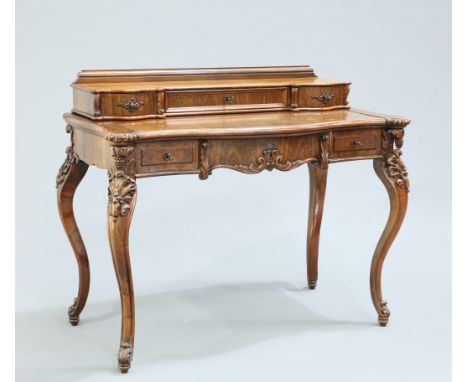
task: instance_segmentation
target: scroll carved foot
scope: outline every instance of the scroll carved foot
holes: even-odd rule
[[[380,326],[386,326],[389,320],[390,315],[390,311],[388,308],[387,303],[386,301],[382,301],[378,313],[378,319]]]
[[[90,281],[90,276],[89,263],[87,253],[77,225],[75,220],[73,208],[73,200],[75,192],[79,184],[87,172],[88,165],[80,160],[77,155],[73,152],[73,147],[71,146],[66,149],[66,158],[58,173],[56,180],[58,209],[63,226],[73,250],[77,261],[79,273],[79,285],[78,294],[73,303],[68,310],[68,315],[71,325],[76,326],[79,321],[79,316],[86,303],[89,291]],[[66,131],[71,132],[71,130]]]
[[[408,200],[409,184],[406,167],[401,159],[402,152],[400,150],[403,144],[403,129],[394,129],[384,133],[385,154],[383,159],[374,159],[374,170],[384,185],[388,193],[390,201],[390,212],[386,225],[375,250],[371,264],[370,281],[370,285],[372,300],[378,316],[378,321],[381,326],[386,326],[389,320],[390,314],[387,303],[382,297],[381,282],[381,278],[383,263],[392,243],[398,233],[404,219],[406,212]]]
[[[79,312],[77,312],[78,300],[78,298],[75,298],[73,304],[69,307],[68,311],[69,321],[72,326],[77,326],[79,322]]]
[[[133,347],[130,345],[121,345],[119,350],[118,357],[118,366],[119,370],[123,373],[127,373],[131,365],[131,363],[133,355]]]

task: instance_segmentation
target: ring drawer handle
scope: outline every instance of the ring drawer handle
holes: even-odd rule
[[[166,152],[165,154],[164,152],[163,159],[166,161],[171,161],[173,158],[173,154],[170,152]]]
[[[362,144],[360,140],[356,139],[357,140],[353,140],[352,145],[353,148],[358,148],[356,147],[362,146]]]
[[[234,102],[234,96],[224,96],[224,103],[227,104],[233,104]]]

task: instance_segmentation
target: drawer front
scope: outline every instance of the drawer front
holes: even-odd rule
[[[156,116],[156,92],[144,92],[140,93],[119,93],[101,94],[101,109],[103,118],[112,116],[115,117],[132,119],[136,117],[147,116]]]
[[[162,148],[148,149],[143,149],[141,153],[141,166],[147,166],[168,164],[181,163],[193,163],[193,148],[189,147],[185,148],[175,147],[160,147]]]
[[[185,113],[224,112],[232,112],[237,110],[286,108],[288,103],[288,88],[266,88],[262,89],[236,89],[202,90],[180,91],[166,91],[166,113],[170,114]]]
[[[198,166],[198,142],[195,140],[190,140],[186,141],[176,141],[154,142],[142,143],[138,145],[139,157],[137,161],[136,171],[138,175],[149,174],[183,172],[189,172],[197,170]]]
[[[330,158],[344,159],[358,157],[370,157],[378,155],[381,153],[381,133],[380,129],[366,129],[364,130],[353,130],[341,132],[336,132],[332,133],[332,143],[331,147]]]
[[[334,86],[320,86],[300,87],[298,93],[298,104],[299,108],[312,109],[338,108],[347,106],[347,95],[349,91],[349,85],[338,85]]]
[[[319,147],[317,135],[307,136],[284,138],[233,139],[226,139],[212,140],[208,141],[207,156],[206,164],[200,163],[207,166],[209,170],[220,167],[223,168],[228,168],[245,173],[256,173],[266,170],[270,171],[274,169],[284,171],[291,170],[309,161],[317,162],[319,157]]]

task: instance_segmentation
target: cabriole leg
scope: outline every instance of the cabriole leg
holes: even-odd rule
[[[136,202],[136,182],[134,176],[128,172],[129,155],[134,147],[114,147],[113,151],[116,168],[109,171],[108,208],[108,234],[116,276],[120,292],[122,321],[120,346],[118,354],[118,367],[122,373],[126,373],[131,365],[134,344],[135,316],[134,297],[128,238],[131,221]]]
[[[59,171],[56,181],[58,209],[62,223],[74,252],[78,264],[79,274],[79,285],[78,294],[73,303],[68,310],[68,314],[71,325],[76,326],[79,321],[79,317],[86,303],[89,291],[90,281],[90,273],[87,253],[77,225],[75,219],[73,209],[73,199],[76,189],[88,170],[88,165],[79,159],[70,145],[66,151],[67,156]]]
[[[402,153],[400,149],[403,144],[403,129],[393,129],[384,133],[384,140],[386,143],[388,152],[383,159],[378,159],[374,160],[374,170],[386,188],[390,201],[390,212],[386,225],[375,250],[371,264],[370,279],[370,285],[372,300],[378,315],[378,321],[381,326],[386,326],[390,316],[390,311],[385,300],[382,298],[381,283],[381,278],[383,262],[401,226],[404,219],[407,207],[409,187],[406,168],[401,158]],[[394,143],[396,147],[394,150]]]
[[[310,289],[315,289],[318,276],[318,257],[320,232],[324,203],[328,168],[322,168],[315,163],[308,162],[309,174],[310,189],[309,198],[308,227],[307,234],[307,269],[308,285]]]

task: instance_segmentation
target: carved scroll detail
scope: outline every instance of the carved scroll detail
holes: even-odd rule
[[[127,175],[124,171],[118,170],[114,171],[109,171],[108,176],[109,176],[108,199],[109,197],[108,206],[109,214],[113,217],[114,223],[119,218],[127,215],[127,213],[131,210],[131,206],[136,192],[136,184],[135,179]]]
[[[401,149],[403,145],[404,141],[403,140],[404,134],[404,130],[402,129],[391,129],[387,131],[394,139],[394,143],[397,149]]]
[[[409,184],[408,173],[405,165],[401,158],[402,154],[401,148],[404,142],[403,143],[404,129],[390,129],[388,132],[389,140],[387,149],[388,153],[384,157],[384,161],[383,165],[384,169],[390,178],[392,178],[397,186],[409,192]]]
[[[408,173],[404,164],[400,157],[401,155],[401,150],[396,149],[393,154],[387,157],[385,161],[385,168],[389,176],[394,179],[397,186],[409,192],[409,184]]]
[[[411,120],[407,118],[392,117],[390,118],[385,118],[386,123],[387,127],[391,128],[392,127],[404,127],[408,125],[411,121]]]
[[[117,221],[118,218],[126,216],[130,210],[136,193],[136,182],[133,174],[128,175],[128,169],[133,160],[130,156],[135,147],[130,146],[117,146],[112,148],[113,152],[112,156],[113,156],[116,168],[108,171],[109,184],[108,191],[108,209],[109,215],[113,217],[113,222]]]
[[[113,144],[120,144],[122,143],[127,144],[135,142],[137,137],[136,134],[113,134],[111,133],[107,135],[106,134],[105,139],[109,141]]]
[[[79,159],[78,155],[73,151],[73,131],[70,125],[66,125],[66,132],[71,134],[70,141],[71,139],[71,144],[66,149],[66,157],[63,163],[58,172],[56,179],[56,187],[63,183],[70,170],[72,165],[78,163]]]
[[[387,305],[387,302],[382,300],[378,314],[378,320],[380,325],[382,326],[386,326],[389,320],[390,315],[390,311]]]
[[[119,349],[118,358],[118,365],[119,369],[123,372],[127,372],[131,365],[131,363],[133,356],[133,349],[131,345],[121,345]]]
[[[200,169],[199,179],[204,180],[206,180],[210,174],[208,159],[207,155],[208,147],[208,143],[207,141],[203,141],[200,145],[199,153],[199,157]]]
[[[310,158],[302,160],[293,160],[295,161],[284,160],[278,149],[263,149],[263,154],[256,159],[255,162],[248,165],[239,164],[229,165],[223,165],[218,167],[224,167],[231,168],[238,171],[251,174],[254,173],[258,173],[264,170],[273,171],[271,170],[276,169],[282,171],[287,171],[296,168],[305,163],[317,159],[313,158]]]

